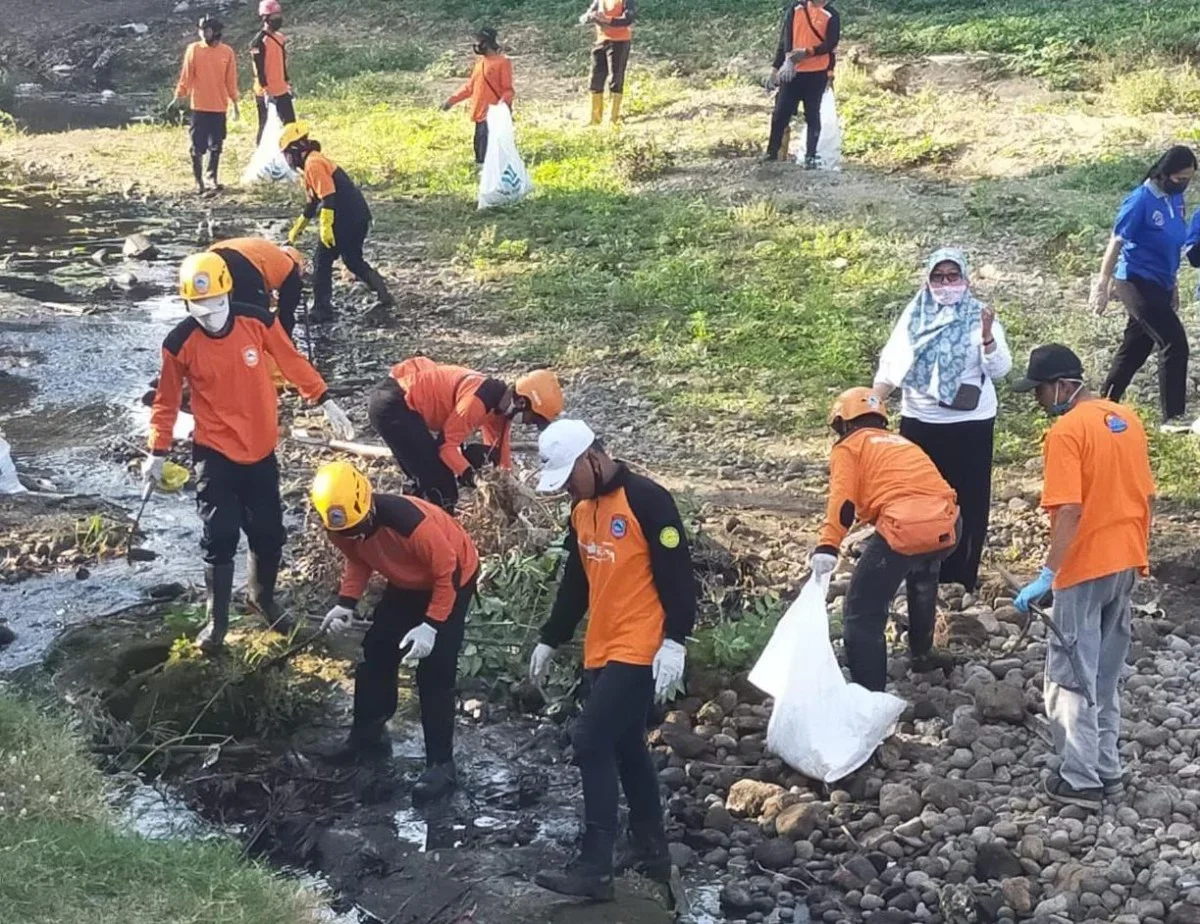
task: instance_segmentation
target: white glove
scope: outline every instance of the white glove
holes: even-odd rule
[[[540,642],[535,648],[532,654],[529,670],[529,679],[536,686],[540,688],[547,678],[551,663],[555,655],[555,648]]]
[[[413,664],[428,656],[432,651],[436,642],[437,630],[427,623],[423,622],[407,633],[401,641],[400,646],[402,650],[411,644],[411,648],[402,660],[406,663]]]
[[[797,73],[794,64],[789,60],[785,60],[784,64],[778,69],[776,76],[778,84],[790,83]]]
[[[1106,283],[1102,277],[1098,275],[1092,279],[1089,301],[1089,306],[1096,315],[1101,315],[1106,311],[1110,298],[1111,283]]]
[[[352,440],[355,435],[354,427],[348,416],[334,400],[327,400],[322,405],[325,416],[335,437],[340,440]]]
[[[325,616],[320,626],[320,631],[335,634],[345,631],[350,627],[354,612],[354,609],[339,605],[335,605]]]
[[[833,573],[837,565],[838,557],[831,554],[822,552],[813,554],[810,560],[810,567],[814,578],[820,580]]]
[[[165,456],[149,455],[143,460],[142,467],[142,475],[144,484],[153,484],[157,485],[161,483],[163,474],[164,464],[166,460]]]
[[[682,680],[686,658],[686,647],[670,639],[664,640],[653,661],[652,674],[655,681],[655,697],[660,701]]]

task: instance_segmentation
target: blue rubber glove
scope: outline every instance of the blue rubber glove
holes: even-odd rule
[[[1051,591],[1055,574],[1044,565],[1038,577],[1023,588],[1014,601],[1015,608],[1022,613],[1029,613],[1031,606],[1036,604]]]

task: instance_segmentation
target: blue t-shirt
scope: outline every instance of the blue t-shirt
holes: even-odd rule
[[[1117,214],[1113,234],[1124,240],[1114,277],[1126,281],[1131,275],[1144,279],[1169,290],[1174,290],[1188,229],[1185,217],[1185,206],[1182,194],[1165,195],[1148,181],[1130,193]]]

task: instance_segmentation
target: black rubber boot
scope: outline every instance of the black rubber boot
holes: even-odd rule
[[[414,804],[428,803],[449,795],[457,784],[456,766],[452,761],[428,767],[420,776],[412,791],[412,797]]]
[[[206,191],[206,189],[203,178],[203,156],[192,155],[192,161],[193,173],[198,192],[203,195]]]
[[[628,844],[619,849],[614,866],[616,873],[620,874],[631,870],[653,881],[666,885],[670,883],[672,864],[667,842],[665,836],[653,837],[640,837],[632,832],[629,836]]]
[[[218,191],[224,188],[219,182],[218,177],[221,154],[210,151],[208,165],[208,179],[213,189]]]
[[[957,660],[951,655],[936,648],[931,648],[930,650],[921,654],[916,654],[912,656],[910,668],[913,674],[922,674],[934,672],[940,670],[948,675],[957,664]]]
[[[391,741],[386,729],[386,721],[376,721],[354,726],[346,742],[338,748],[323,755],[328,762],[337,765],[346,765],[383,762],[391,757]]]
[[[213,654],[222,650],[228,627],[234,575],[234,563],[215,565],[207,565],[205,569],[205,578],[207,593],[207,614],[208,620],[197,637],[197,643],[205,653]]]
[[[804,163],[804,170],[817,170],[819,167],[819,162],[816,155],[806,155]]]
[[[562,895],[588,899],[592,901],[605,902],[614,900],[613,876],[611,869],[606,869],[601,865],[580,859],[571,863],[562,871],[541,872],[535,875],[534,880],[535,884],[544,889]]]
[[[363,281],[376,295],[378,299],[376,307],[385,308],[391,308],[395,306],[395,300],[391,295],[385,281],[379,273],[379,272],[372,268],[369,272],[367,276]]]
[[[250,552],[248,558],[247,596],[250,607],[262,617],[268,628],[284,635],[290,634],[296,625],[275,601],[275,592],[280,560],[278,555],[269,559]]]
[[[334,310],[331,301],[325,301],[315,300],[310,311],[308,316],[313,324],[331,323],[334,319]]]

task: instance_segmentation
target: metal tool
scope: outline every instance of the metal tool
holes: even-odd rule
[[[142,516],[149,500],[154,490],[154,483],[150,481],[146,483],[141,496],[141,502],[130,532],[127,547],[126,559],[128,563],[132,565],[136,557],[134,545]]]
[[[1085,675],[1075,644],[1068,644],[1064,636],[1049,614],[1035,604],[1030,604],[1030,614],[1040,618],[1057,640],[1066,654],[1071,665],[1080,692],[1084,697],[1089,707],[1095,706],[1095,702],[1086,682]],[[1020,592],[1021,586],[1011,574],[1003,569],[999,569],[1000,574],[1010,589],[1016,592]]]

